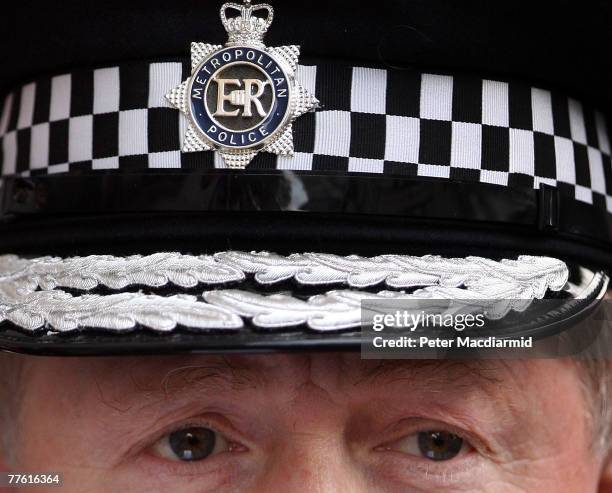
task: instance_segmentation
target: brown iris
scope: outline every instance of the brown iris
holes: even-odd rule
[[[169,445],[173,452],[180,460],[187,461],[198,461],[207,458],[214,451],[216,442],[216,435],[214,431],[206,428],[188,428],[173,432],[169,436]]]
[[[443,431],[425,431],[418,434],[418,443],[420,451],[425,457],[435,461],[444,461],[452,459],[458,455],[462,448],[464,443],[462,438],[449,432]]]

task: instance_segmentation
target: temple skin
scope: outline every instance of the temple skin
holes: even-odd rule
[[[65,477],[62,492],[292,492],[338,492],[611,493],[610,473],[601,454],[595,453],[586,397],[575,365],[570,360],[454,361],[364,361],[356,354],[312,354],[228,356],[174,356],[63,359],[0,355],[21,368],[16,410],[4,433],[5,450],[0,450],[0,471],[61,471]],[[159,445],[169,433],[186,426],[202,426],[215,430],[230,446],[202,461],[186,462],[160,455]],[[464,438],[465,448],[454,460],[432,462],[408,444],[420,430],[448,430]]]

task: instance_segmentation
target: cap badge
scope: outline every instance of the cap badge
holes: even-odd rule
[[[229,38],[224,46],[195,42],[191,44],[191,76],[165,96],[170,103],[186,115],[188,121],[183,139],[182,152],[218,151],[229,168],[244,169],[258,153],[263,151],[279,155],[291,156],[293,152],[292,122],[300,116],[317,108],[318,100],[295,80],[300,49],[297,45],[266,47],[263,39],[273,20],[274,10],[269,4],[254,4],[246,0],[243,4],[227,3],[222,6],[220,16]]]

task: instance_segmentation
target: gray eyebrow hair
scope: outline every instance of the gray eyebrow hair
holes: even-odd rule
[[[197,364],[178,367],[168,371],[161,381],[161,387],[166,397],[186,387],[204,385],[210,389],[224,390],[229,388],[234,391],[263,387],[267,382],[264,371],[245,365],[240,365],[226,357],[218,357],[207,364]]]
[[[362,372],[362,376],[355,385],[390,383],[405,380],[413,380],[418,379],[429,384],[438,383],[449,385],[460,385],[464,382],[469,385],[473,385],[474,380],[480,381],[484,384],[498,384],[502,381],[500,374],[507,372],[506,364],[485,360],[384,360],[376,365],[366,369]]]

